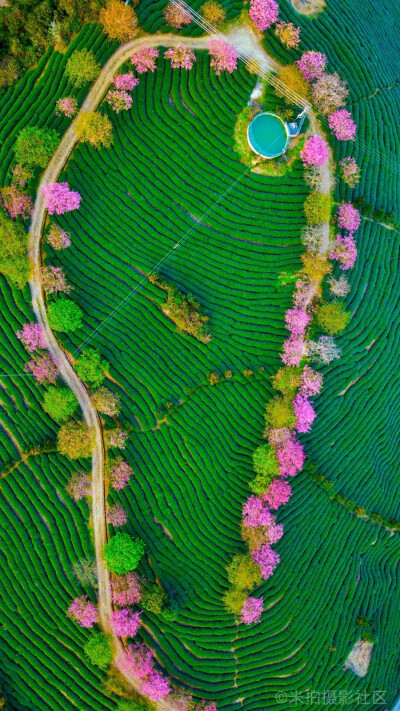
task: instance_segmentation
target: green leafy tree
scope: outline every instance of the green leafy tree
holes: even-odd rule
[[[49,387],[44,396],[43,408],[52,418],[58,422],[65,421],[75,413],[78,407],[78,402],[76,397],[70,389],[66,388]]]
[[[119,701],[115,711],[145,711],[150,708],[146,703],[140,703],[136,701],[123,699]]]
[[[35,166],[42,168],[46,167],[59,142],[59,135],[56,130],[52,129],[40,128],[37,126],[27,126],[19,132],[14,149],[17,162],[22,165]]]
[[[329,194],[325,194],[314,190],[306,199],[304,205],[304,210],[308,224],[315,225],[329,221],[331,212],[331,200]]]
[[[273,429],[288,428],[294,427],[296,424],[296,419],[292,403],[289,397],[283,398],[276,396],[267,403],[265,417],[267,426]]]
[[[69,299],[62,298],[50,304],[48,311],[48,319],[50,327],[54,330],[64,332],[75,331],[82,327],[82,312],[80,308],[76,303]]]
[[[90,348],[83,350],[82,355],[76,360],[75,369],[80,379],[97,388],[105,380],[105,371],[109,370],[110,365],[106,360],[102,360],[100,352],[97,349]]]
[[[223,597],[224,605],[227,611],[236,616],[239,616],[241,612],[244,603],[247,598],[247,592],[234,586],[227,590]]]
[[[339,332],[345,329],[349,322],[350,318],[350,313],[345,310],[343,303],[339,302],[323,304],[318,310],[317,315],[317,321],[320,327],[330,335],[334,335]]]
[[[93,81],[98,75],[100,71],[100,65],[96,60],[92,51],[87,49],[73,51],[73,53],[66,64],[65,72],[68,78],[73,82],[74,86],[78,88],[82,87],[87,83]]]
[[[288,397],[293,398],[300,384],[301,369],[296,367],[288,366],[279,369],[272,379],[273,387],[274,389],[279,391]]]
[[[107,669],[112,661],[113,657],[113,653],[112,644],[110,636],[105,634],[102,632],[93,632],[84,646],[84,652],[93,664],[103,670]]]
[[[147,611],[159,615],[163,610],[168,599],[168,597],[165,591],[157,585],[150,585],[143,590],[143,591],[140,603],[142,608]]]
[[[57,447],[59,452],[70,459],[90,456],[92,448],[91,434],[85,422],[67,422],[60,427],[57,438]]]
[[[28,278],[27,247],[27,236],[25,231],[22,226],[0,213],[0,272],[10,281],[18,286],[19,288],[23,288]]]
[[[236,554],[226,568],[229,582],[237,588],[241,590],[252,590],[261,583],[262,579],[260,568],[252,560],[250,553],[245,553],[241,554]]]
[[[279,466],[274,449],[268,444],[262,444],[253,452],[253,467],[257,475],[250,483],[249,486],[253,493],[260,495],[265,492],[268,486],[275,476],[279,475]]]
[[[145,546],[144,542],[140,539],[133,539],[126,533],[118,533],[107,542],[104,547],[104,555],[107,567],[110,571],[119,575],[123,575],[136,568],[144,552]]]

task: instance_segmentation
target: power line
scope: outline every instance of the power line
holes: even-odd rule
[[[271,72],[267,72],[260,67],[256,59],[247,53],[237,48],[233,41],[206,20],[184,0],[170,0],[174,5],[182,10],[198,25],[206,32],[210,35],[222,40],[227,44],[234,49],[239,58],[256,71],[261,78],[271,84],[283,93],[294,103],[300,105],[307,111],[311,109],[310,103],[303,97],[289,87]],[[392,159],[382,155],[380,151],[359,136],[357,139],[358,144],[364,149],[366,156],[369,155],[384,165],[393,172],[398,173],[400,166]],[[321,117],[320,120],[326,130],[331,131],[326,117]]]
[[[104,318],[97,328],[93,330],[86,340],[78,346],[72,355],[74,356],[94,338],[123,306],[134,296],[144,283],[148,281],[150,276],[156,272],[163,263],[167,260],[169,256],[186,242],[192,233],[202,222],[205,217],[209,215],[214,208],[221,203],[226,196],[251,168],[249,165],[231,185],[227,188],[201,217],[199,221],[188,230],[178,243],[177,243],[153,266],[151,270],[128,294],[110,313],[107,317]]]

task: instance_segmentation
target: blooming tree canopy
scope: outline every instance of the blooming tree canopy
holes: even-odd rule
[[[119,652],[116,657],[115,662],[118,669],[123,672],[131,674],[136,677],[141,678],[148,675],[153,670],[154,664],[151,650],[147,648],[145,644],[136,645],[128,645],[125,650]]]
[[[44,266],[40,271],[40,280],[46,292],[51,293],[69,293],[73,288],[66,281],[66,277],[63,271],[60,267],[48,266]]]
[[[278,38],[286,47],[291,48],[297,48],[300,43],[300,27],[296,27],[292,22],[287,23],[281,22],[277,22],[275,29],[275,33]]]
[[[311,51],[303,52],[302,58],[296,62],[303,75],[305,80],[309,82],[320,78],[323,74],[327,63],[327,59],[325,55],[319,52]]]
[[[132,103],[132,97],[127,91],[123,90],[110,90],[107,94],[106,101],[117,114],[123,110],[130,110]]]
[[[70,246],[71,242],[70,234],[59,226],[53,223],[47,236],[47,241],[56,251],[66,248]]]
[[[81,626],[87,628],[92,627],[94,623],[98,622],[99,616],[97,607],[89,601],[87,595],[83,595],[83,596],[75,598],[68,609],[67,614],[71,617]]]
[[[134,90],[132,89],[139,84],[139,79],[136,78],[132,72],[123,74],[119,74],[112,79],[112,82],[117,90],[128,91]]]
[[[283,342],[283,354],[281,354],[281,358],[285,365],[292,366],[298,366],[306,351],[306,344],[302,338],[292,337]]]
[[[270,547],[269,544],[264,544],[257,550],[251,551],[251,556],[253,561],[260,567],[262,576],[264,579],[268,579],[273,573],[280,560],[279,554]]]
[[[164,57],[167,59],[171,59],[171,64],[172,68],[180,68],[190,70],[196,60],[195,53],[187,47],[180,43],[175,47],[168,50],[164,52]]]
[[[114,611],[111,616],[111,627],[119,637],[134,637],[137,633],[141,623],[140,617],[142,613],[138,612],[133,612],[128,608],[119,609]]]
[[[36,381],[40,384],[54,384],[56,381],[58,373],[57,367],[50,355],[45,355],[32,359],[25,365],[24,370],[32,373]]]
[[[21,340],[22,342],[31,353],[41,348],[45,348],[46,346],[45,338],[44,333],[41,326],[37,323],[31,322],[23,326],[22,330],[16,333],[17,338]]]
[[[269,486],[266,492],[262,496],[262,501],[266,503],[271,509],[277,509],[288,502],[292,494],[292,490],[287,481],[276,477]]]
[[[210,65],[215,71],[216,75],[220,75],[221,71],[227,71],[231,74],[237,67],[237,63],[238,55],[234,47],[220,39],[211,39],[209,43],[209,53],[211,57]]]
[[[280,474],[283,476],[295,476],[297,472],[302,470],[305,457],[303,446],[293,436],[284,446],[277,449],[276,456],[279,464]]]
[[[307,351],[310,358],[321,364],[328,364],[334,360],[339,359],[341,351],[336,344],[334,340],[331,336],[323,335],[316,341],[311,340],[308,344]]]
[[[136,15],[132,7],[128,5],[121,0],[107,0],[105,6],[101,9],[99,19],[103,25],[106,33],[110,39],[114,39],[120,42],[126,42],[134,37],[137,31],[137,20]]]
[[[164,13],[164,17],[167,24],[172,26],[175,29],[180,29],[183,25],[187,25],[191,23],[192,19],[190,15],[186,9],[181,5],[178,6],[171,2],[169,2],[165,9]]]
[[[345,157],[339,164],[342,178],[349,186],[349,187],[353,188],[359,183],[360,179],[360,169],[354,158],[349,157]]]
[[[1,188],[0,197],[0,203],[4,209],[12,218],[16,218],[18,216],[25,220],[29,218],[33,209],[32,201],[29,194],[25,193],[18,189],[15,184]]]
[[[278,18],[279,8],[278,3],[274,0],[251,0],[250,5],[249,15],[257,28],[261,31],[268,29],[272,24],[276,22]]]
[[[310,315],[303,309],[294,308],[286,311],[285,317],[285,321],[286,327],[291,333],[293,338],[297,338],[304,335],[306,329],[311,319]]]
[[[330,114],[344,105],[348,92],[346,82],[341,79],[338,73],[330,74],[323,73],[312,85],[312,94],[313,100],[321,113],[326,114]]]
[[[108,470],[108,473],[111,485],[114,489],[119,490],[123,489],[128,483],[130,479],[134,474],[132,469],[127,462],[122,460],[122,458],[118,457]]]
[[[148,697],[152,701],[156,702],[166,697],[170,692],[170,684],[169,679],[165,677],[157,670],[153,669],[149,674],[147,678],[141,680],[140,685],[140,690],[143,695]]]
[[[77,99],[72,97],[64,97],[66,98],[61,98],[57,101],[56,106],[56,114],[57,116],[61,114],[68,118],[72,118],[77,112]]]
[[[348,270],[353,268],[357,257],[357,248],[352,233],[347,236],[343,237],[341,235],[337,235],[333,248],[329,256],[331,260],[337,260],[340,264],[340,270]]]
[[[256,496],[252,496],[244,503],[242,511],[244,517],[243,521],[243,525],[252,527],[267,526],[274,521],[274,516],[269,511],[260,498]]]
[[[355,136],[357,127],[348,110],[344,109],[340,109],[332,113],[328,118],[328,123],[335,136],[339,140],[355,140]]]
[[[305,165],[314,165],[320,167],[324,165],[328,160],[329,156],[328,151],[328,146],[322,137],[315,135],[308,138],[300,155],[300,157]]]
[[[159,55],[159,51],[156,49],[146,45],[141,48],[131,55],[131,61],[134,66],[136,70],[139,74],[149,71],[153,72],[156,67],[156,59]]]
[[[66,488],[67,493],[76,501],[81,500],[91,495],[92,491],[91,483],[91,479],[89,475],[85,472],[75,472],[72,476]]]
[[[263,607],[263,597],[257,598],[248,596],[245,601],[242,608],[241,615],[241,622],[247,625],[254,623],[256,623],[260,620]]]
[[[124,575],[114,575],[111,581],[111,586],[113,602],[121,606],[131,605],[139,603],[141,599],[141,587],[137,574],[132,571]]]
[[[107,509],[107,523],[108,523],[116,527],[118,527],[126,524],[128,517],[124,507],[116,503],[115,505]]]
[[[316,416],[316,414],[311,404],[307,398],[303,395],[299,393],[293,401],[293,405],[296,417],[297,424],[296,425],[296,430],[301,433],[304,433],[310,431],[313,422]]]
[[[361,220],[360,212],[353,206],[351,202],[342,202],[338,209],[337,216],[337,220],[339,228],[347,230],[352,235],[358,228],[360,226]]]
[[[319,373],[312,369],[310,366],[306,365],[303,370],[301,374],[301,381],[300,394],[305,397],[311,397],[317,395],[321,392],[323,381],[323,376]]]
[[[56,183],[45,185],[43,188],[43,194],[45,197],[45,205],[50,215],[55,214],[62,214],[79,208],[81,197],[77,191],[71,191],[67,181],[62,183]]]

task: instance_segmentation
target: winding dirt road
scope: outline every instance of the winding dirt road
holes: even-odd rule
[[[28,251],[30,263],[31,275],[29,282],[31,291],[33,309],[38,322],[42,326],[49,352],[58,366],[60,375],[76,396],[82,410],[83,415],[92,435],[92,508],[94,540],[97,570],[99,611],[100,623],[104,631],[112,634],[116,654],[124,648],[120,640],[111,630],[110,621],[112,610],[109,573],[105,568],[102,556],[103,547],[107,539],[106,509],[104,473],[104,445],[102,429],[98,414],[91,402],[86,388],[73,369],[65,353],[58,342],[48,323],[44,293],[39,277],[42,264],[41,239],[46,217],[46,210],[42,190],[43,186],[56,182],[78,140],[74,129],[76,118],[67,130],[43,174],[38,190],[31,221]],[[192,49],[207,49],[209,37],[193,38],[184,38],[169,34],[147,35],[120,46],[105,64],[82,105],[80,111],[92,111],[97,109],[120,65],[128,59],[131,53],[144,45],[155,47],[175,47],[179,42]],[[266,52],[250,28],[248,26],[232,31],[232,40],[240,47],[242,42],[248,54],[253,54],[255,59],[264,58],[264,64],[271,68],[276,68],[276,63]],[[168,698],[157,703],[157,708],[161,711],[175,711],[175,701]],[[128,674],[124,674],[127,680],[134,689],[138,691],[138,679]],[[329,168],[326,168],[325,185],[330,184]]]

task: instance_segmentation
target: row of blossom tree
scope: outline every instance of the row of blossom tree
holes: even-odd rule
[[[250,484],[252,494],[243,505],[241,534],[250,552],[236,555],[226,569],[230,586],[224,597],[226,608],[246,625],[260,621],[264,600],[248,594],[257,586],[272,575],[280,559],[279,554],[272,546],[283,536],[283,526],[277,523],[274,512],[289,501],[292,491],[287,479],[302,471],[305,455],[303,447],[297,438],[298,434],[309,432],[316,416],[312,399],[322,390],[323,376],[310,367],[309,360],[324,365],[341,356],[332,336],[344,329],[351,317],[336,298],[345,296],[351,291],[345,276],[329,278],[330,292],[337,300],[317,306],[322,292],[322,281],[333,269],[325,253],[345,271],[353,267],[357,254],[354,235],[360,224],[360,214],[350,202],[338,206],[336,221],[339,231],[334,242],[329,244],[327,223],[331,213],[330,186],[325,184],[325,193],[321,189],[323,182],[323,169],[329,161],[329,146],[320,135],[312,135],[306,141],[300,154],[304,167],[305,180],[313,190],[305,202],[305,211],[308,224],[301,238],[307,250],[302,258],[303,264],[293,296],[293,306],[285,313],[285,323],[290,335],[283,345],[282,361],[284,365],[273,378],[273,387],[277,393],[266,406],[266,427],[264,435],[269,442],[259,446],[252,457],[256,477]],[[348,93],[345,84],[337,74],[329,75],[325,72],[327,58],[319,52],[308,51],[295,63],[311,89],[311,95],[319,111],[328,115],[328,126],[338,140],[355,140],[356,128],[348,110],[341,108]],[[265,30],[278,21],[278,4],[273,0],[251,0],[250,16],[258,29]],[[275,34],[289,47],[298,47],[300,30],[289,23],[276,23]],[[340,164],[340,176],[351,188],[360,180],[360,170],[353,158],[344,158]],[[308,334],[313,317],[319,327],[327,332],[316,341],[311,340]]]

